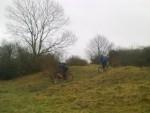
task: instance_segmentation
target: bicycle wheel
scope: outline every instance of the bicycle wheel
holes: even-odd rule
[[[60,73],[56,72],[54,72],[51,76],[50,74],[50,78],[53,84],[54,83],[55,84],[59,82],[60,78],[62,75]]]
[[[103,72],[103,69],[101,65],[99,65],[97,69],[98,73]]]

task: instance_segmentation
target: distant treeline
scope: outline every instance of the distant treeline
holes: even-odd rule
[[[113,66],[128,66],[126,65],[133,66],[150,66],[150,47],[144,47],[146,48],[134,49],[124,49],[114,50],[110,51],[109,55],[110,59],[110,64]]]
[[[88,62],[84,59],[83,59],[78,56],[73,56],[69,58],[66,60],[66,63],[71,66],[84,66],[88,64]]]

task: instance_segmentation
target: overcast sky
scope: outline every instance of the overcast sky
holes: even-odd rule
[[[68,53],[69,54],[82,56],[84,59],[86,56],[85,51],[86,47],[90,40],[91,39],[97,34],[102,34],[115,44],[115,45],[124,47],[133,46],[145,46],[150,45],[150,1],[148,0],[57,0],[63,7],[67,16],[70,18],[70,24],[68,25],[68,29],[72,31],[77,35],[78,39],[77,43],[74,45]],[[2,1],[2,0],[0,2],[0,37],[7,37],[6,32],[5,23],[6,25],[5,13],[5,9],[7,5],[11,5],[11,0],[6,0]]]

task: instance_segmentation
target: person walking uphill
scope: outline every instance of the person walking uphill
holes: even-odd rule
[[[100,58],[100,63],[102,66],[103,71],[105,71],[108,65],[108,60],[109,60],[108,56],[101,55]]]
[[[65,80],[67,79],[67,75],[68,67],[66,63],[59,63],[59,72],[63,77],[64,81]]]

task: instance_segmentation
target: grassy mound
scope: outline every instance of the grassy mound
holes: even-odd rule
[[[0,113],[150,113],[150,68],[125,67],[113,68],[108,71],[104,73],[97,73],[97,69],[96,66],[85,66],[83,67],[72,67],[71,69],[74,76],[74,81],[70,82],[62,82],[58,84],[52,84],[48,76],[41,73],[20,78],[15,80],[7,81],[0,81]]]

